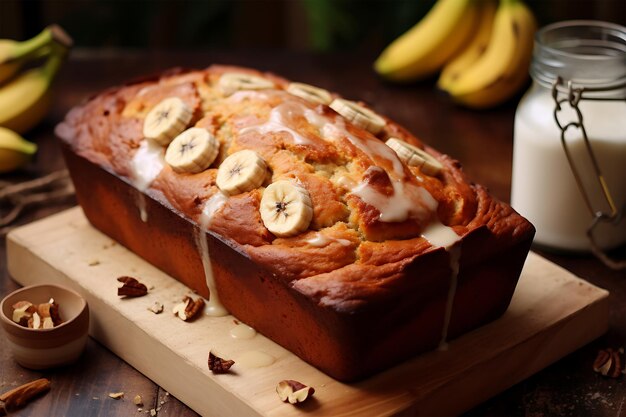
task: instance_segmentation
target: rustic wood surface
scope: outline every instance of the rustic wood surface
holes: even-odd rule
[[[40,145],[38,157],[26,170],[0,177],[4,181],[21,182],[64,167],[52,128],[73,105],[100,90],[136,77],[175,66],[202,67],[214,62],[246,65],[274,71],[289,78],[318,85],[341,93],[345,96],[374,103],[377,110],[390,116],[438,149],[459,159],[473,180],[487,185],[497,197],[509,201],[514,103],[486,112],[464,110],[453,105],[427,82],[409,86],[392,86],[381,82],[370,69],[373,57],[347,54],[319,56],[301,53],[270,51],[126,52],[100,50],[75,52],[63,70],[56,85],[56,103],[46,121],[26,136]],[[626,272],[609,270],[593,257],[586,255],[559,254],[538,251],[544,256],[579,276],[610,291],[610,330],[602,337],[532,377],[468,412],[466,416],[626,416],[626,378],[615,380],[602,378],[591,370],[598,348],[626,346]],[[135,393],[142,394],[145,409],[161,407],[157,415],[191,416],[196,414],[141,374],[99,344],[91,340],[79,362],[69,367],[43,372],[28,371],[13,363],[3,336],[0,340],[0,391],[5,391],[42,376],[52,379],[52,391],[13,416],[113,416],[146,415],[131,403]],[[6,270],[6,239],[0,238],[0,297],[18,288]],[[17,223],[23,224],[75,205],[71,199],[65,203],[27,211]],[[108,398],[108,392],[126,391],[127,400],[119,401]],[[614,255],[626,257],[626,247],[621,247]]]
[[[163,302],[166,312],[186,294],[192,295],[187,287],[158,270],[89,225],[80,208],[76,207],[17,229],[7,237],[8,268],[14,279],[22,285],[49,283],[71,288],[84,296],[90,306],[91,336],[201,414],[221,417],[260,416],[302,417],[315,410],[315,415],[346,417],[357,415],[377,417],[418,413],[422,416],[443,416],[461,413],[531,375],[604,333],[608,325],[608,292],[592,285],[533,253],[529,254],[510,306],[501,318],[450,342],[448,349],[431,351],[359,383],[344,384],[327,376],[261,335],[242,340],[231,337],[230,332],[235,326],[232,317],[201,317],[190,325],[167,313],[156,316],[146,308],[156,301]],[[286,378],[293,378],[316,388],[315,400],[301,407],[291,407],[280,402],[274,392],[276,382]],[[131,272],[152,290],[144,297],[128,300],[117,297],[115,278]],[[207,366],[207,353],[210,349],[236,361],[233,375],[212,375]],[[253,368],[239,362],[241,355],[252,352],[268,353],[276,361],[267,367]]]

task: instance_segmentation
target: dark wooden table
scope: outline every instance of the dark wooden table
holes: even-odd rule
[[[409,86],[393,86],[380,82],[371,69],[372,56],[346,54],[317,56],[300,52],[256,51],[153,52],[75,51],[59,77],[56,87],[56,104],[47,119],[27,136],[39,144],[40,150],[35,161],[23,171],[1,176],[0,180],[21,181],[36,177],[64,167],[53,133],[53,127],[71,107],[95,92],[129,79],[175,66],[203,67],[215,62],[246,65],[277,72],[291,79],[318,85],[341,93],[347,97],[374,103],[377,110],[393,118],[436,148],[458,158],[474,181],[487,185],[496,196],[508,202],[510,195],[514,102],[491,111],[475,112],[456,107],[444,96],[434,91],[432,81]],[[610,329],[606,335],[468,412],[466,416],[626,416],[626,378],[605,379],[592,371],[592,364],[599,348],[626,346],[626,273],[609,270],[591,256],[557,254],[539,251],[543,255],[577,275],[610,291],[611,313]],[[23,416],[117,416],[144,415],[150,409],[160,407],[157,415],[191,416],[195,413],[95,341],[90,340],[85,353],[75,365],[55,370],[35,372],[22,368],[13,361],[3,336],[0,340],[0,393],[41,376],[52,379],[52,391],[15,414]],[[6,238],[0,238],[0,297],[18,288],[6,270]],[[18,224],[26,223],[72,206],[76,203],[71,199],[67,202],[27,211],[19,220]],[[138,411],[131,399],[138,393],[144,398],[143,412]],[[127,397],[121,401],[108,398],[109,392],[125,391]],[[626,248],[622,248],[616,254],[624,258]]]

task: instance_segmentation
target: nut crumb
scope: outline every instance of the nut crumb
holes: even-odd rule
[[[120,399],[124,397],[124,392],[118,392],[116,393],[109,393],[108,396],[113,399],[117,399],[116,400]]]
[[[150,411],[150,415],[153,417],[155,417],[157,413],[157,412],[155,409],[151,409]]]
[[[141,396],[137,394],[133,399],[134,404],[138,406],[139,406],[143,405],[143,401]]]
[[[164,309],[164,305],[158,301],[155,301],[152,306],[151,306],[147,309],[155,314],[159,314],[162,313]]]

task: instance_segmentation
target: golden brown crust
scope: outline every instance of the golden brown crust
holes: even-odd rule
[[[70,145],[74,152],[133,183],[131,161],[142,140],[142,122],[147,112],[163,98],[178,96],[193,110],[192,125],[204,127],[217,137],[220,143],[220,154],[211,167],[200,174],[178,174],[166,165],[150,186],[164,203],[199,224],[202,209],[208,200],[218,192],[215,182],[217,167],[226,156],[243,149],[253,149],[266,161],[271,171],[264,186],[277,179],[294,178],[309,191],[313,206],[313,219],[308,231],[294,238],[277,239],[265,228],[259,214],[260,189],[230,197],[211,217],[209,229],[237,245],[255,261],[291,282],[298,291],[317,297],[324,303],[338,303],[343,293],[344,308],[368,297],[380,297],[398,280],[403,280],[402,269],[417,257],[435,249],[421,234],[429,223],[435,220],[452,227],[462,237],[479,228],[487,227],[500,246],[493,246],[492,251],[503,250],[532,233],[532,226],[509,207],[490,196],[485,189],[469,182],[457,161],[432,149],[391,120],[377,137],[345,120],[328,107],[309,103],[282,90],[289,82],[271,74],[235,67],[214,66],[204,70],[164,76],[153,81],[145,81],[105,92],[71,111],[64,122],[57,127],[57,134]],[[405,184],[401,191],[407,195],[425,189],[436,203],[436,208],[429,213],[426,202],[420,209],[422,214],[392,221],[381,221],[381,212],[351,191],[361,182],[382,195],[393,197],[398,180]],[[418,168],[398,164],[383,141],[393,136],[425,149],[443,164],[444,171],[436,176],[427,175]],[[250,93],[243,91],[226,97],[217,86],[220,75],[230,71],[243,72],[271,79],[278,89]],[[293,106],[282,113],[290,130],[265,130],[261,127],[271,118],[271,112],[279,106]],[[324,128],[315,121],[326,120]],[[317,232],[327,238],[314,237]]]

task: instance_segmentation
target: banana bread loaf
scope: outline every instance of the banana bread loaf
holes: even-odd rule
[[[534,234],[533,226],[508,206],[468,180],[457,161],[429,147],[395,123],[364,105],[306,84],[293,83],[271,74],[238,67],[213,66],[201,71],[176,70],[104,92],[71,110],[57,129],[81,206],[91,224],[208,299],[208,315],[231,314],[333,377],[345,381],[355,380],[397,364],[420,352],[445,345],[447,341],[500,316],[507,309]]]

